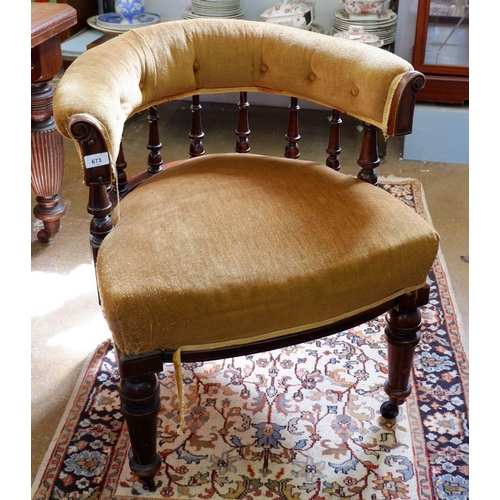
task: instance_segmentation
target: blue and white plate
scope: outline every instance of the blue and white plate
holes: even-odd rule
[[[127,30],[159,23],[161,20],[161,16],[157,14],[147,12],[135,18],[130,22],[124,19],[118,14],[114,12],[109,12],[95,17],[95,22],[98,27],[109,29],[116,31],[127,31]]]

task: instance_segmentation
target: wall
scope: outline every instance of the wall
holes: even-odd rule
[[[403,156],[404,160],[411,160],[465,164],[469,164],[469,105],[455,106],[442,106],[431,104],[419,104],[415,110],[412,135],[405,136]]]
[[[398,17],[398,21],[395,45],[395,53],[411,63],[413,58],[413,49],[416,29],[416,25],[418,6],[418,0],[399,0]]]
[[[398,15],[398,26],[395,47],[396,54],[411,62],[415,31],[416,16],[418,4],[418,0],[400,0],[400,5]],[[182,19],[182,11],[191,6],[191,0],[145,0],[146,11],[157,13],[170,20],[178,19]],[[344,8],[340,0],[316,0],[316,17],[315,22],[331,30],[333,26],[334,12],[339,9]],[[246,12],[246,19],[253,20],[259,20],[259,15],[268,8],[276,4],[279,0],[240,0],[240,4],[244,12]]]

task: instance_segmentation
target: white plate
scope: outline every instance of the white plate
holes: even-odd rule
[[[234,5],[238,5],[240,4],[240,0],[192,0],[192,1],[200,4],[204,4],[218,6]]]
[[[239,0],[233,0],[225,2],[218,2],[203,0],[192,0],[191,5],[191,13],[201,15],[222,16],[226,16],[237,15],[241,12]]]
[[[240,1],[218,2],[203,0],[192,0],[192,2],[190,3],[197,5],[207,7],[205,8],[226,9],[239,8],[240,4]]]
[[[383,45],[388,45],[394,42],[395,40],[395,32],[391,33],[373,32],[369,32],[372,34],[376,35],[383,43]],[[333,31],[333,35],[335,36],[340,33],[344,32],[344,30],[338,30],[334,29]]]
[[[392,26],[379,26],[367,25],[355,22],[346,24],[342,23],[334,23],[334,29],[337,29],[337,31],[348,31],[351,26],[358,26],[362,27],[365,31],[374,32],[395,32],[397,28],[397,24],[393,24]]]
[[[336,18],[333,25],[334,31],[348,31],[351,26],[359,26],[363,27],[366,32],[383,33],[385,34],[390,33],[395,33],[397,27],[397,23],[396,21],[389,24],[384,23],[379,25],[375,24],[368,23],[362,23],[358,21],[346,22],[340,21]]]
[[[357,25],[362,26],[366,29],[389,29],[394,28],[397,24],[397,19],[389,23],[376,23],[376,24],[369,22],[362,22],[357,20],[355,21],[342,21],[338,19],[334,19],[334,26],[343,27],[348,27],[353,25]]]
[[[199,15],[195,13],[192,12],[190,8],[186,9],[182,12],[182,18],[184,19],[207,18],[207,17],[214,18],[230,18],[243,19],[246,15],[246,13],[241,11],[237,14],[227,16],[223,16],[213,15],[213,12],[209,15]]]
[[[229,17],[238,15],[241,13],[240,9],[233,10],[229,11],[230,10],[206,9],[200,9],[193,6],[191,10],[192,14],[203,16],[222,17]]]

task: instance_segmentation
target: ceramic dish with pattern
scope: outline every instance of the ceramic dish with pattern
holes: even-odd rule
[[[123,33],[129,30],[144,26],[143,24],[140,25],[136,24],[130,25],[114,24],[110,23],[110,24],[106,26],[97,23],[98,16],[93,16],[87,19],[87,24],[92,28],[101,31],[105,33]],[[147,25],[157,24],[164,21],[159,15],[156,21]]]
[[[126,31],[135,28],[155,24],[161,21],[161,16],[157,14],[147,12],[135,18],[130,22],[122,17],[118,14],[113,12],[98,15],[95,20],[96,24],[102,28],[112,29],[119,31]]]
[[[377,14],[366,14],[362,15],[352,14],[348,13],[345,9],[340,9],[335,11],[334,15],[339,18],[345,21],[381,21],[385,20],[389,21],[397,17],[396,13],[390,9],[384,10]]]

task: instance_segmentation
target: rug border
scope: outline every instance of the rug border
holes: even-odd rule
[[[469,357],[464,347],[463,333],[466,329],[465,322],[458,306],[458,303],[452,282],[451,282],[449,269],[440,244],[438,251],[437,257],[436,257],[447,278],[447,284],[450,296],[451,296],[458,325],[460,342],[463,353],[468,361]],[[435,228],[431,213],[427,201],[425,192],[424,183],[419,179],[408,177],[399,177],[391,174],[387,176],[379,176],[379,183],[386,181],[389,182],[393,181],[400,182],[412,182],[419,185],[421,194],[421,199],[425,212],[425,218],[430,225]]]
[[[71,412],[75,405],[82,382],[96,357],[100,351],[112,342],[110,338],[95,347],[93,351],[88,354],[59,422],[46,452],[41,462],[31,488],[31,495],[33,499],[37,491],[41,486],[41,482],[49,465],[50,459],[60,438],[63,429]],[[453,310],[456,320],[456,327],[453,331],[453,337],[457,337],[452,346],[458,361],[457,366],[464,384],[466,406],[469,407],[469,382],[468,357],[465,351],[462,335],[464,323],[458,307],[454,290],[450,279],[449,272],[444,255],[440,246],[433,266],[440,268],[445,278],[449,296],[448,301]],[[389,176],[379,177],[379,183],[387,182],[400,183],[409,182],[418,187],[414,192],[418,192],[424,212],[424,218],[434,227],[431,215],[425,195],[423,183],[419,179],[408,177],[399,177],[391,175]],[[425,439],[421,428],[414,426],[415,422],[411,422],[410,432],[411,432],[414,451],[414,455],[421,457],[422,454],[417,451],[416,447],[424,449],[425,445]],[[430,470],[425,457],[425,464],[416,461],[415,465],[427,479],[429,496],[423,498],[434,499]],[[412,416],[417,408],[416,391],[412,376],[412,392],[405,405],[409,421],[413,420]],[[420,485],[424,485],[419,479]],[[420,493],[424,493],[424,487]]]
[[[87,356],[80,373],[75,383],[71,394],[69,398],[64,411],[60,418],[59,422],[45,454],[41,462],[31,488],[31,496],[33,499],[39,487],[49,465],[50,459],[53,454],[58,443],[63,429],[66,425],[69,416],[76,403],[78,395],[82,386],[82,383],[98,354],[112,342],[110,338],[96,346]]]

